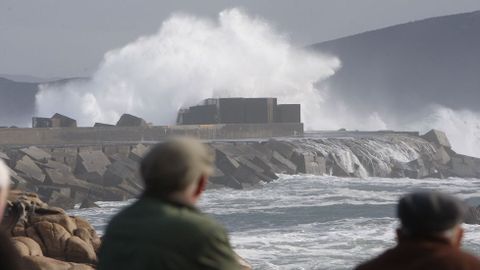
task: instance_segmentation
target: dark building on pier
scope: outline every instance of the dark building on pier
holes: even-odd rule
[[[177,124],[182,125],[211,124],[239,124],[246,123],[250,124],[272,123],[301,123],[300,104],[277,104],[277,98],[220,98],[216,99],[207,99],[202,104],[179,110],[177,120]]]

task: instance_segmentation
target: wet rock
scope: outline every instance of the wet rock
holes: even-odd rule
[[[43,256],[43,252],[39,244],[34,240],[30,238],[26,237],[12,237],[12,241],[14,246],[17,250],[21,256]]]
[[[477,225],[475,224],[480,224],[480,206],[475,207],[473,206],[469,206],[467,209],[465,216],[464,222],[467,224],[472,224]]]
[[[243,184],[233,177],[228,175],[222,175],[224,176],[219,176],[211,177],[210,180],[213,184],[215,184],[228,187],[235,189],[243,189]]]

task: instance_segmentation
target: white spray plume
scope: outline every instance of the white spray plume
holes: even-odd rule
[[[462,154],[479,157],[480,159],[480,114],[469,110],[455,110],[441,106],[440,105],[431,106],[428,110],[427,116],[422,118],[417,122],[411,124],[406,128],[413,130],[418,130],[425,132],[433,128],[444,131],[447,135],[455,151]]]
[[[130,113],[142,117],[155,124],[173,124],[179,108],[197,103],[209,97],[279,97],[279,102],[302,103],[303,120],[311,127],[325,126],[321,115],[323,99],[320,90],[315,88],[314,84],[334,74],[341,64],[338,59],[313,53],[293,46],[284,36],[276,32],[263,20],[251,17],[236,8],[220,12],[217,21],[185,15],[174,15],[163,23],[158,33],[150,36],[142,37],[120,49],[108,52],[92,79],[87,82],[74,82],[63,86],[44,85],[36,97],[37,114],[48,116],[56,112],[63,113],[78,120],[80,125],[90,125],[95,122],[115,123],[123,113]]]

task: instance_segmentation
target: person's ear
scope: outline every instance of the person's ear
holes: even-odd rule
[[[462,244],[462,242],[464,235],[464,229],[461,227],[459,227],[456,234],[454,241],[454,243],[455,247],[460,248]]]
[[[204,174],[203,173],[200,177],[196,187],[195,192],[194,194],[196,198],[200,197],[201,195],[204,191],[205,190],[208,183],[208,176],[207,176]]]

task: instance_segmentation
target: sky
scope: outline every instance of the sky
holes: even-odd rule
[[[160,27],[162,22],[174,13],[187,13],[205,17],[216,18],[219,12],[227,8],[240,7],[252,15],[260,17],[271,23],[275,29],[283,33],[297,46],[303,46],[393,25],[432,17],[480,10],[480,0],[268,0],[177,0],[173,1],[145,0],[0,0],[0,74],[26,75],[47,78],[89,76],[96,68],[106,51],[120,47],[144,35],[155,33]]]

